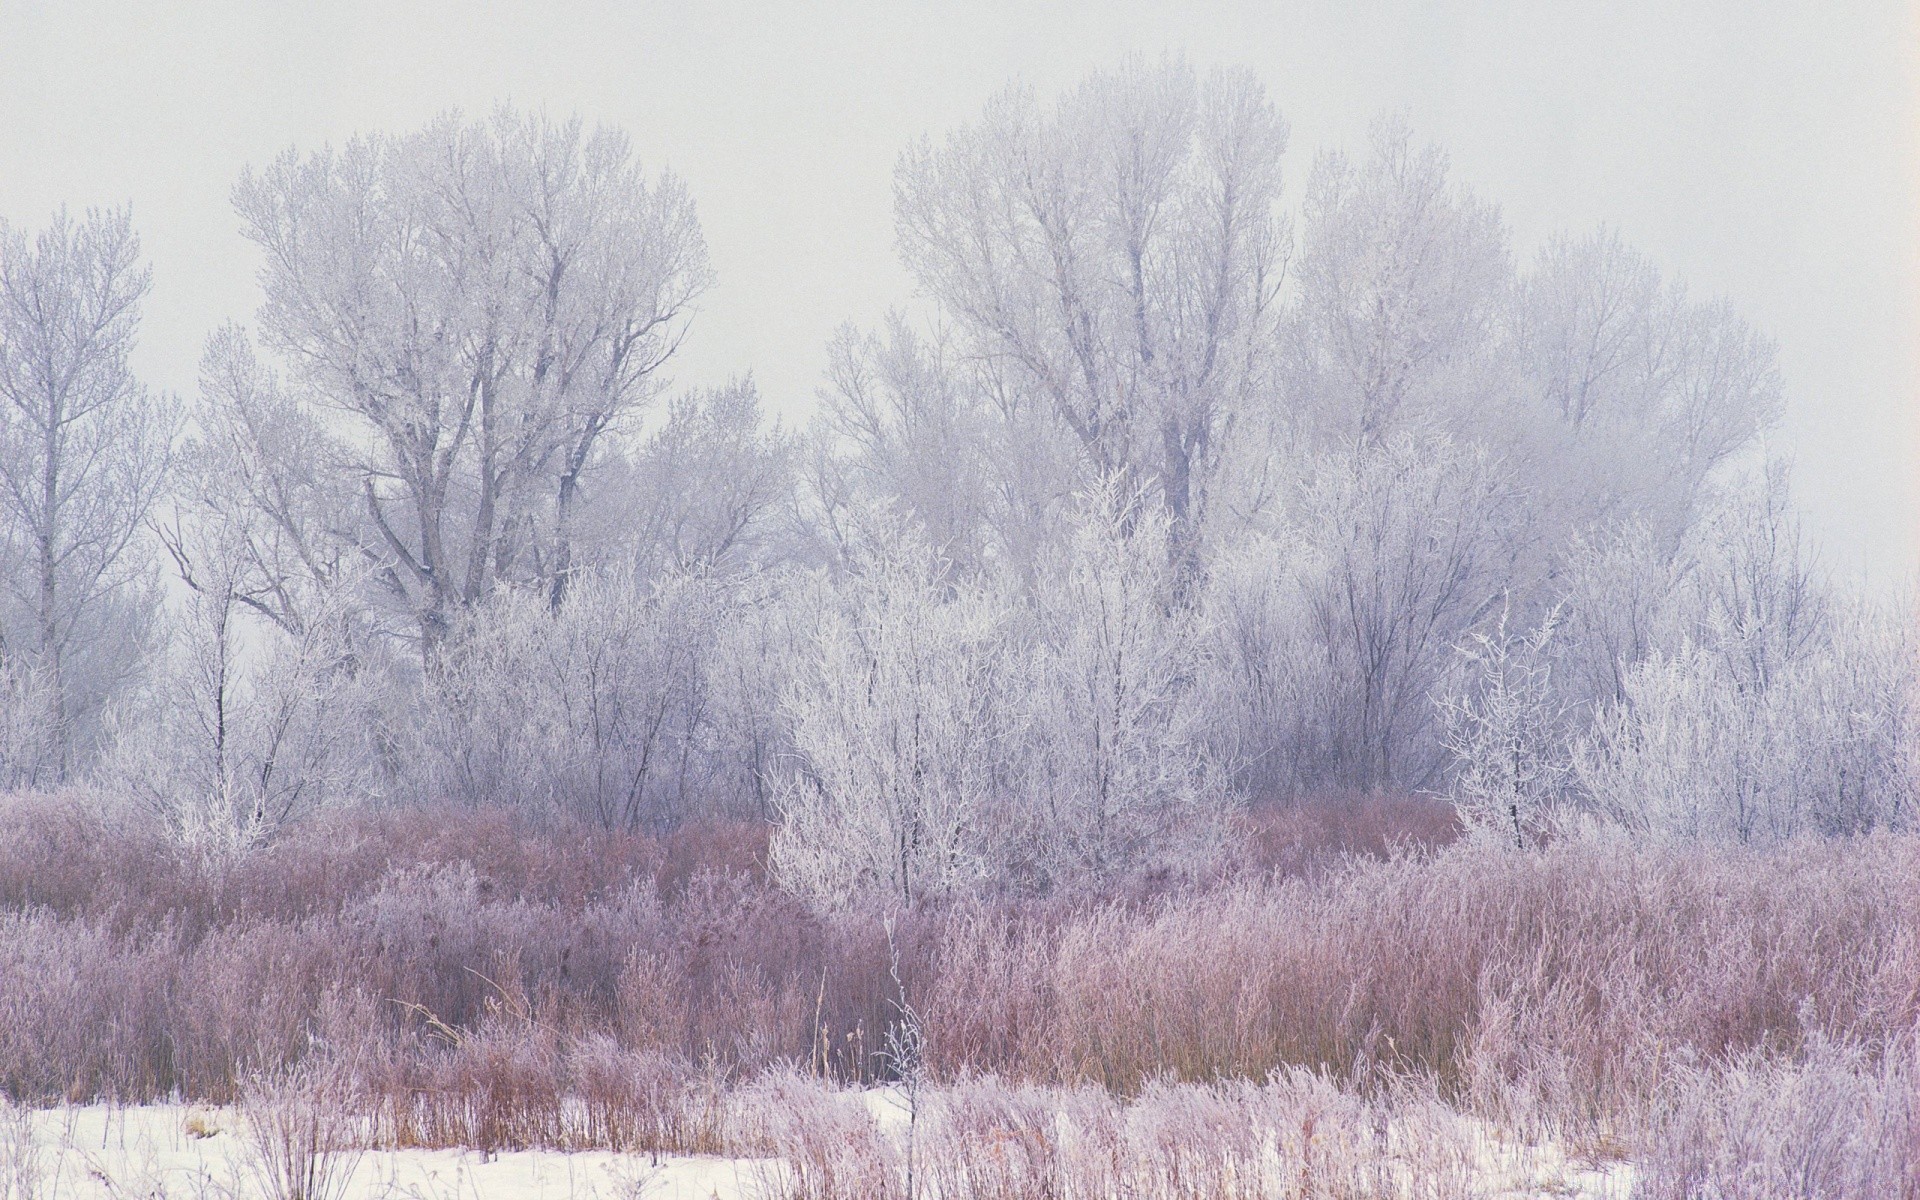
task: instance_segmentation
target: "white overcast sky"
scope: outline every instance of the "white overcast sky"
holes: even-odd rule
[[[1911,0],[1786,4],[1750,0],[1447,4],[1339,2],[879,3],[518,3],[0,0],[0,218],[37,226],[56,208],[130,203],[156,275],[137,366],[153,384],[188,394],[205,334],[256,306],[255,264],[227,200],[242,167],[367,130],[408,130],[451,106],[482,114],[501,99],[621,125],[645,158],[682,174],[696,198],[718,276],[687,341],[675,378],[702,384],[751,370],[774,409],[799,419],[811,408],[829,334],[842,321],[871,323],[911,293],[893,253],[890,171],[908,141],[970,119],[993,90],[1016,78],[1051,92],[1136,50],[1255,69],[1294,128],[1288,178],[1293,197],[1318,149],[1359,145],[1372,118],[1394,110],[1451,153],[1456,177],[1502,207],[1523,257],[1550,233],[1608,223],[1699,294],[1723,295],[1779,341],[1790,401],[1777,446],[1796,460],[1796,485],[1829,567],[1889,586],[1920,567],[1920,38]]]

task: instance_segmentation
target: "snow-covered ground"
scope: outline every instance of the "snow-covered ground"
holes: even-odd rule
[[[239,1116],[234,1110],[194,1106],[94,1107],[34,1111],[25,1124],[0,1120],[0,1200],[242,1200],[267,1194]],[[369,1151],[359,1157],[342,1193],[343,1200],[742,1200],[766,1193],[781,1173],[773,1161],[683,1156],[651,1161],[647,1157],[599,1152],[516,1151],[493,1154],[455,1150]],[[1631,1191],[1631,1168],[1619,1163],[1600,1167],[1570,1163],[1551,1147],[1518,1146],[1486,1131],[1480,1139],[1481,1195],[1502,1200],[1539,1197],[1626,1200]],[[883,1126],[905,1121],[905,1111],[896,1096],[879,1089],[867,1095],[868,1108]]]
[[[0,1196],[8,1200],[241,1200],[266,1195],[238,1114],[232,1110],[181,1106],[108,1107],[88,1106],[32,1114],[34,1162],[21,1163],[19,1138],[0,1131]],[[490,1155],[458,1150],[369,1151],[359,1158],[343,1194],[351,1200],[596,1200],[701,1200],[749,1196],[770,1164],[750,1160],[676,1156],[653,1165],[647,1157],[598,1152],[519,1151]]]

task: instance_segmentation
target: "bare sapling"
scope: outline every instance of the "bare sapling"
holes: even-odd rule
[[[896,995],[891,1002],[899,1018],[886,1030],[882,1047],[878,1053],[885,1071],[893,1076],[903,1097],[907,1115],[905,1155],[905,1200],[916,1200],[917,1144],[921,1103],[927,1078],[925,1026],[920,1014],[910,1001],[900,971],[900,958],[891,919],[886,925],[889,956],[889,976]]]
[[[241,1106],[249,1141],[249,1167],[262,1194],[272,1200],[340,1200],[365,1152],[369,1133],[359,1089],[352,1074],[336,1065],[308,1060],[282,1071],[253,1078],[242,1087]]]

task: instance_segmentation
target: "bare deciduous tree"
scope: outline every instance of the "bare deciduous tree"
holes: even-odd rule
[[[580,509],[606,439],[656,396],[695,299],[710,278],[693,204],[675,177],[644,175],[621,134],[504,111],[485,124],[444,117],[411,136],[357,138],[341,151],[285,155],[264,172],[244,175],[234,194],[249,237],[265,252],[263,339],[287,364],[296,401],[333,440],[323,459],[358,495],[354,522],[327,531],[379,566],[381,579],[430,657],[460,613],[485,601],[502,581],[534,583],[559,605],[573,571]]]
[[[136,549],[144,520],[164,485],[174,433],[173,408],[138,383],[127,365],[150,275],[139,263],[139,244],[126,211],[106,211],[75,220],[63,212],[35,236],[0,224],[0,588],[0,669],[32,671],[39,679],[51,708],[38,764],[24,772],[27,782],[58,781],[84,762],[102,706],[131,677],[152,612],[151,562]]]
[[[925,543],[904,532],[870,557],[834,588],[820,580],[800,595],[812,641],[797,650],[785,703],[794,752],[775,789],[774,806],[782,820],[773,845],[773,865],[787,885],[817,902],[833,905],[872,895],[906,904],[969,890],[994,876],[993,852],[1004,844],[996,823],[1006,819],[1008,750],[1022,710],[1005,641],[1006,608],[979,586],[953,581]]]
[[[1437,148],[1417,146],[1406,126],[1389,120],[1374,127],[1369,155],[1357,163],[1338,153],[1325,154],[1315,165],[1306,192],[1297,295],[1285,321],[1286,376],[1292,428],[1336,446],[1377,440],[1423,428],[1465,435],[1501,392],[1487,385],[1496,367],[1491,353],[1511,274],[1504,226],[1497,209],[1447,180],[1447,159]]]
[[[1218,72],[1201,79],[1182,64],[1131,62],[1116,72],[1097,74],[1049,108],[1018,89],[995,98],[978,124],[954,132],[939,149],[924,144],[904,156],[896,175],[897,222],[903,259],[968,339],[968,351],[1008,372],[1010,385],[1039,394],[1071,431],[1084,456],[1087,486],[1113,476],[1129,491],[1149,487],[1173,519],[1173,550],[1190,573],[1216,462],[1236,415],[1266,380],[1275,301],[1289,242],[1275,208],[1287,128],[1250,75]]]

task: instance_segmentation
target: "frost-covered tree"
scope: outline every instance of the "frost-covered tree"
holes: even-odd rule
[[[903,531],[869,553],[832,585],[822,577],[797,595],[795,620],[813,631],[807,642],[796,646],[784,706],[793,748],[772,797],[780,822],[772,845],[772,866],[787,886],[821,904],[841,904],[865,895],[907,904],[979,888],[995,878],[1012,796],[1006,767],[1024,708],[1007,642],[1008,609],[1002,599],[956,578],[924,542]]]
[[[1084,472],[1076,488],[1115,478],[1127,489],[1148,489],[1172,519],[1172,549],[1190,572],[1216,466],[1236,416],[1266,384],[1275,302],[1288,244],[1276,207],[1287,128],[1250,74],[1217,72],[1201,78],[1183,64],[1135,61],[1112,73],[1098,73],[1051,105],[1019,89],[996,96],[978,122],[904,155],[896,174],[896,215],[902,258],[964,340],[969,353],[996,364],[1009,388],[1037,395],[1071,434]]]
[[[896,314],[883,337],[842,328],[829,347],[828,382],[821,392],[823,424],[845,458],[846,502],[890,505],[916,523],[924,536],[960,571],[978,572],[993,552],[995,491],[1021,482],[1002,460],[995,462],[994,417],[946,339],[922,338]]]
[[[1637,832],[1672,838],[1748,841],[1768,831],[1770,798],[1787,745],[1775,736],[1774,722],[1781,714],[1763,697],[1740,697],[1716,659],[1690,644],[1675,652],[1657,652],[1626,672],[1624,700],[1599,716],[1588,739],[1577,748],[1576,769],[1588,801],[1603,819]]]
[[[833,485],[816,496],[827,504],[815,521],[843,525],[857,509],[887,509],[913,524],[961,574],[1007,571],[1030,586],[1067,538],[1073,496],[1088,471],[1076,441],[1045,400],[1009,380],[1005,366],[972,354],[950,331],[923,336],[896,313],[880,335],[843,329],[831,344],[816,443]]]
[[[1628,673],[1625,700],[1603,712],[1576,755],[1577,778],[1588,802],[1601,817],[1648,836],[1686,840],[1768,841],[1811,832],[1842,834],[1911,826],[1914,812],[1915,710],[1911,637],[1856,627],[1831,649],[1794,664],[1759,693],[1743,692],[1726,659],[1697,646],[1652,655]]]
[[[783,554],[779,541],[792,489],[793,443],[780,427],[767,424],[752,379],[741,379],[719,388],[696,390],[669,398],[665,421],[638,448],[607,464],[600,476],[600,503],[579,520],[584,536],[609,563],[624,563],[650,579],[689,574],[727,574]]]
[[[1579,747],[1577,776],[1588,801],[1602,817],[1653,836],[1756,841],[1809,832],[1843,833],[1906,824],[1912,820],[1916,664],[1910,611],[1836,602],[1814,573],[1785,500],[1783,474],[1774,470],[1727,497],[1698,532],[1690,569],[1667,606],[1666,637],[1636,662],[1622,664],[1621,695],[1603,708]]]
[[[1911,829],[1920,821],[1920,616],[1910,597],[1881,605],[1856,598],[1833,607],[1826,618],[1829,628],[1825,653],[1808,657],[1794,681],[1802,714],[1791,783],[1808,827],[1835,836],[1886,828]]]
[[[1691,586],[1683,595],[1683,615],[1694,637],[1721,660],[1738,691],[1751,695],[1765,691],[1779,675],[1821,648],[1829,600],[1789,500],[1787,471],[1782,464],[1773,463],[1758,478],[1742,482],[1702,523],[1696,537],[1699,568],[1690,575]]]
[[[1489,407],[1502,399],[1493,351],[1511,277],[1506,231],[1497,210],[1447,179],[1447,158],[1436,148],[1417,146],[1405,124],[1385,121],[1374,128],[1367,157],[1357,162],[1339,153],[1325,153],[1315,165],[1306,190],[1296,293],[1285,322],[1285,372],[1291,429],[1316,435],[1321,444],[1336,447],[1426,428],[1462,437],[1483,434]]]
[[[49,749],[56,745],[55,706],[53,695],[43,676],[20,657],[0,655],[0,790],[32,786],[42,775]]]
[[[235,602],[294,638],[304,636],[320,607],[337,612],[354,579],[370,584],[365,568],[370,561],[340,532],[358,527],[362,501],[323,413],[291,396],[281,377],[257,358],[244,331],[229,325],[209,339],[200,366],[200,402],[195,411],[195,431],[181,451],[173,512],[161,535],[181,575],[218,573]]]
[[[1296,769],[1309,781],[1363,790],[1428,786],[1441,763],[1433,701],[1455,649],[1514,585],[1528,534],[1525,499],[1501,463],[1482,450],[1441,439],[1395,438],[1381,444],[1365,444],[1318,467],[1295,499],[1285,531],[1297,548],[1290,570],[1291,595],[1279,598],[1301,625],[1287,643],[1295,656],[1287,668],[1305,718]]]
[[[1584,716],[1624,698],[1626,672],[1658,648],[1676,646],[1682,629],[1682,598],[1697,564],[1690,546],[1677,546],[1656,536],[1649,524],[1638,519],[1576,532],[1562,549],[1553,588],[1561,612],[1560,664],[1556,687],[1569,705]]]
[[[1211,758],[1201,680],[1207,640],[1194,607],[1181,603],[1166,546],[1170,522],[1166,515],[1133,511],[1140,499],[1110,488],[1086,497],[1064,558],[1044,576],[1037,595],[1037,634],[1027,695],[1031,708],[1019,780],[1030,836],[1015,843],[1038,883],[1101,881],[1141,869],[1187,866],[1207,854],[1227,805],[1226,776]]]
[[[1553,611],[1530,633],[1510,629],[1511,610],[1505,606],[1489,630],[1473,632],[1460,647],[1464,679],[1441,703],[1444,742],[1455,762],[1449,795],[1468,830],[1510,841],[1520,850],[1542,832],[1569,774],[1565,744],[1564,713],[1551,683],[1550,645],[1558,627],[1559,613]]]
[[[1237,793],[1264,804],[1288,798],[1306,782],[1311,707],[1305,694],[1311,651],[1294,562],[1297,547],[1277,529],[1257,528],[1220,547],[1211,558],[1205,607],[1209,645],[1199,683],[1209,715],[1207,736],[1213,758],[1228,767]]]
[[[556,612],[540,594],[506,593],[469,615],[460,637],[426,688],[418,759],[407,785],[425,795],[476,804],[510,801],[527,809],[620,830],[660,829],[725,807],[719,785],[740,782],[714,761],[713,652],[730,613],[730,589],[709,576],[675,574],[642,581],[629,572],[583,573]]]
[[[1697,302],[1609,230],[1552,240],[1517,285],[1510,338],[1521,391],[1539,424],[1540,490],[1575,528],[1642,520],[1658,540],[1671,544],[1699,515],[1710,477],[1778,416],[1781,393],[1774,348],[1721,302]]]
[[[247,172],[233,193],[248,236],[264,253],[261,339],[284,363],[296,412],[329,440],[311,460],[290,462],[275,456],[256,464],[262,473],[325,470],[328,503],[345,488],[355,497],[351,521],[322,528],[372,564],[387,599],[430,657],[464,612],[486,601],[502,583],[535,585],[558,605],[573,574],[581,513],[606,446],[661,391],[660,369],[673,352],[710,273],[692,203],[675,177],[646,175],[619,133],[503,111],[486,123],[447,116],[410,135],[358,137],[341,150],[284,155],[263,172]]]
[[[141,805],[182,849],[211,862],[232,857],[269,839],[289,824],[330,805],[367,800],[376,781],[368,733],[372,713],[364,679],[355,668],[346,590],[315,599],[297,633],[262,619],[258,610],[240,598],[248,562],[238,546],[201,534],[192,557],[177,560],[188,594],[174,624],[169,656],[143,703],[131,707],[105,774],[116,789]]]
[[[106,210],[75,220],[63,211],[36,234],[0,223],[0,669],[18,690],[31,683],[43,704],[34,751],[15,751],[10,773],[28,784],[58,782],[89,761],[104,705],[131,681],[146,644],[154,607],[152,559],[139,548],[142,525],[164,486],[176,426],[171,405],[141,385],[127,365],[149,280],[127,212]]]

